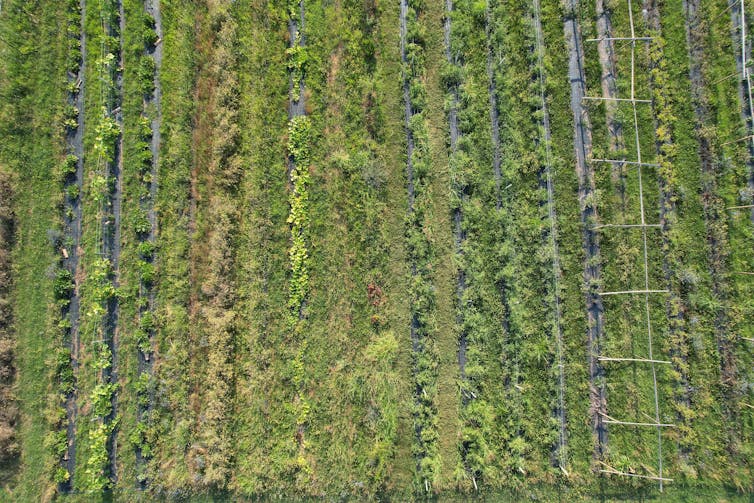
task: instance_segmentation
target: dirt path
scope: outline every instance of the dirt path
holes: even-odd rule
[[[592,202],[595,189],[594,175],[589,162],[592,147],[591,128],[587,111],[583,104],[586,89],[582,40],[578,19],[577,0],[568,0],[567,13],[564,19],[564,34],[569,56],[569,64],[568,75],[571,86],[571,107],[574,123],[574,142],[581,218],[584,259],[584,280],[586,287],[586,306],[588,327],[587,342],[590,404],[589,415],[595,442],[593,457],[596,462],[603,458],[608,439],[602,414],[606,414],[606,391],[604,385],[600,384],[604,379],[604,370],[597,357],[601,354],[601,343],[603,335],[603,308],[602,301],[596,290],[601,276],[599,237],[593,227],[597,222],[597,214]]]
[[[78,373],[79,346],[80,284],[81,275],[79,271],[82,227],[82,209],[80,196],[73,199],[66,195],[65,206],[70,215],[66,222],[66,238],[71,238],[71,250],[66,249],[69,258],[64,261],[64,265],[74,278],[74,287],[68,308],[68,316],[71,326],[69,333],[69,347],[71,354],[71,363],[74,376]],[[69,95],[69,104],[75,106],[78,112],[78,127],[67,136],[68,151],[77,157],[76,170],[74,179],[65,185],[74,186],[80,195],[83,191],[84,167],[84,126],[85,70],[87,55],[85,28],[86,10],[86,0],[80,0],[80,35],[81,60],[76,74],[69,74],[69,82],[79,83],[77,91]],[[67,432],[67,447],[64,463],[70,477],[68,482],[60,486],[61,492],[70,492],[73,488],[76,452],[75,446],[76,424],[78,413],[77,401],[78,395],[76,385],[66,398]]]

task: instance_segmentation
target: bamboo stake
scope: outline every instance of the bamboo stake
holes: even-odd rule
[[[655,167],[655,168],[659,167],[659,164],[653,163],[641,162],[625,160],[609,159],[594,159],[594,158],[590,161],[594,162],[598,162],[613,163],[622,164],[637,165],[651,167]]]
[[[603,97],[589,96],[585,96],[581,99],[585,100],[608,101],[628,102],[635,103],[651,103],[652,101],[648,99],[626,98]]]
[[[603,224],[592,227],[592,229],[597,230],[608,228],[662,228],[662,224]]]
[[[585,42],[590,42],[613,41],[651,41],[655,37],[604,37],[598,38],[585,39]]]
[[[654,290],[647,289],[643,290],[636,290],[618,291],[602,292],[598,295],[605,296],[617,295],[626,294],[639,294],[662,293],[669,293],[669,290]]]
[[[633,474],[612,469],[608,470],[601,469],[600,472],[603,473],[615,475],[632,477],[648,479],[655,480],[662,482],[663,481],[671,482],[674,480],[669,478],[652,476],[636,474]]]
[[[605,419],[604,422],[606,423],[619,425],[632,426],[643,426],[656,428],[665,427],[675,427],[675,424],[665,423],[658,423],[638,422],[634,422],[617,420]]]
[[[749,139],[754,138],[754,135],[748,135],[743,137],[742,137],[735,140],[728,141],[721,144],[723,146],[730,144],[739,142],[744,140],[748,140]]]
[[[627,362],[642,362],[653,363],[666,364],[670,364],[673,362],[662,360],[649,359],[639,358],[627,358],[605,357],[599,357],[599,360],[604,361]]]

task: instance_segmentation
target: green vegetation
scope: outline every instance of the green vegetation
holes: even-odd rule
[[[738,2],[589,0],[315,1],[3,0],[0,4],[0,489],[2,501],[342,500],[591,499],[746,500],[751,497],[754,447],[753,201],[754,165]],[[754,33],[754,2],[745,1],[746,33]]]
[[[190,409],[189,396],[192,376],[186,370],[194,344],[189,337],[189,236],[190,206],[189,201],[192,158],[192,138],[191,127],[195,106],[192,90],[195,67],[194,45],[195,41],[194,18],[197,9],[189,2],[161,2],[161,13],[165,22],[163,26],[163,49],[165,56],[160,75],[163,88],[173,90],[164,94],[162,104],[163,132],[157,178],[160,184],[157,194],[156,207],[160,222],[157,246],[159,252],[155,323],[158,329],[155,333],[155,354],[160,356],[154,364],[156,387],[155,394],[164,397],[155,406],[154,430],[147,436],[155,456],[147,468],[147,479],[155,480],[154,491],[183,489],[189,477],[185,456],[173,456],[173,452],[185,452],[189,445]]]
[[[206,72],[199,77],[209,84],[199,106],[208,108],[203,125],[209,137],[196,161],[199,180],[204,181],[200,190],[204,200],[197,204],[195,233],[200,242],[194,249],[195,257],[200,253],[205,257],[195,259],[194,279],[200,286],[192,298],[194,317],[193,335],[200,344],[199,355],[207,360],[205,366],[196,359],[196,365],[205,369],[194,391],[194,400],[201,400],[201,413],[197,415],[194,427],[194,440],[188,453],[195,486],[224,489],[230,479],[233,443],[231,434],[235,371],[233,362],[236,326],[234,306],[236,301],[234,241],[237,233],[238,205],[234,203],[241,174],[241,163],[238,153],[240,131],[236,107],[239,82],[234,71],[237,66],[237,27],[230,4],[218,4],[208,8],[206,23],[214,31],[206,33],[209,53],[206,62]]]
[[[414,363],[414,400],[413,413],[417,439],[413,450],[417,460],[416,485],[429,492],[438,480],[441,464],[438,449],[437,398],[437,351],[435,338],[434,313],[437,304],[434,291],[432,266],[435,259],[432,240],[428,238],[428,221],[429,189],[431,177],[429,143],[426,113],[427,97],[424,81],[426,74],[425,62],[426,26],[422,21],[424,14],[424,2],[408,2],[404,21],[405,26],[403,83],[407,114],[406,120],[408,149],[407,160],[409,209],[406,218],[406,236],[407,256],[412,270],[409,291],[411,314],[410,331]]]

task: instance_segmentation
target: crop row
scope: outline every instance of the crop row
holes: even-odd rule
[[[626,290],[644,283],[642,239],[647,241],[647,280],[670,293],[648,299],[621,297],[605,300],[605,332],[600,354],[646,358],[648,354],[671,362],[653,369],[647,362],[605,365],[604,380],[597,381],[607,393],[607,413],[614,418],[647,422],[647,413],[674,427],[631,429],[619,424],[611,426],[609,436],[595,437],[600,461],[622,472],[643,473],[647,463],[664,464],[664,474],[673,473],[676,480],[691,482],[713,470],[694,455],[704,445],[718,447],[708,453],[719,460],[735,451],[724,452],[734,446],[725,417],[730,411],[731,397],[724,392],[730,380],[724,376],[726,356],[719,334],[730,334],[737,313],[727,320],[720,313],[733,291],[725,291],[729,276],[727,234],[734,236],[742,230],[730,227],[719,212],[722,196],[732,206],[730,173],[733,168],[724,156],[712,161],[710,154],[719,148],[721,133],[708,126],[700,127],[693,106],[706,103],[697,78],[694,101],[680,99],[686,91],[679,83],[700,71],[694,59],[700,45],[694,34],[693,11],[685,17],[679,6],[653,5],[643,15],[634,4],[633,20],[637,34],[653,38],[635,43],[635,64],[631,57],[631,45],[614,43],[613,51],[596,52],[588,40],[584,42],[588,94],[648,98],[652,105],[637,103],[635,117],[629,104],[604,104],[589,106],[593,127],[594,158],[641,160],[649,164],[641,167],[593,163],[597,190],[592,201],[604,223],[636,224],[643,213],[648,223],[661,225],[657,230],[612,229],[601,232],[603,274],[599,287],[604,290]],[[597,31],[588,19],[581,19],[584,38],[630,35],[629,3],[609,9],[597,2]],[[719,81],[716,98],[736,102],[734,83]],[[717,37],[729,38],[728,25],[719,15],[709,16],[715,20]],[[737,117],[726,116],[719,125],[734,129]],[[721,76],[725,58],[720,58],[711,68]],[[626,485],[639,486],[654,482],[626,479]],[[712,184],[708,174],[711,165],[720,170]],[[710,273],[695,268],[698,263],[709,263]],[[707,233],[707,242],[691,237]],[[616,80],[606,86],[605,74]],[[699,191],[707,192],[700,197],[692,196]],[[743,299],[733,302],[743,308]]]
[[[727,208],[751,205],[751,155],[746,155],[746,147],[735,140],[747,136],[745,116],[740,109],[748,110],[748,82],[738,74],[739,82],[734,82],[729,71],[735,67],[733,55],[740,50],[741,27],[737,25],[735,12],[729,19],[722,5],[688,2],[684,10],[687,41],[688,65],[701,170],[700,177],[704,221],[707,240],[706,253],[711,275],[709,316],[718,369],[711,377],[715,382],[720,403],[719,417],[724,427],[719,441],[726,444],[726,454],[735,460],[748,458],[747,431],[736,428],[734,424],[746,424],[747,409],[742,384],[750,379],[751,360],[750,343],[739,334],[752,331],[745,313],[751,310],[750,282],[742,281],[741,269],[750,267],[753,254],[740,252],[748,247],[752,230],[750,212],[735,213]],[[710,54],[717,54],[720,46],[726,48],[727,58],[711,58]],[[739,487],[746,487],[741,474],[735,472],[732,478]],[[730,37],[730,20],[738,36]]]
[[[612,63],[603,38],[629,34],[628,2],[488,0],[376,2],[308,2],[301,2],[161,0],[164,34],[148,0],[111,1],[67,2],[68,16],[52,57],[41,43],[9,38],[8,22],[47,40],[38,23],[55,23],[43,9],[37,19],[20,12],[18,0],[3,0],[0,58],[18,56],[0,69],[2,160],[15,174],[13,195],[19,229],[13,290],[22,419],[14,434],[23,456],[16,499],[35,500],[57,480],[59,492],[112,492],[119,498],[236,497],[403,499],[473,493],[580,497],[602,490],[653,492],[658,460],[676,486],[750,488],[747,459],[751,456],[751,290],[752,232],[749,212],[726,208],[751,204],[747,151],[739,92],[725,0],[696,5],[711,32],[698,38],[695,13],[676,3],[632,3],[637,33],[655,38],[636,42],[635,96],[652,101],[636,105],[643,165],[589,162],[593,158],[637,160],[632,105],[596,103],[579,95],[625,97],[630,93],[631,43],[615,42]],[[49,84],[20,54],[39,54],[41,68],[60,66],[59,81]],[[86,108],[79,107],[80,39],[86,39]],[[641,288],[645,280],[662,295],[601,296],[599,292]],[[643,229],[594,226],[636,224],[642,214],[653,227],[646,231],[648,267],[644,275]],[[601,357],[649,357],[670,361],[656,366],[657,400],[652,369],[645,361],[599,361]],[[646,422],[656,418],[669,428],[615,424],[615,420]],[[698,70],[703,75],[689,101],[688,77]],[[85,159],[75,146],[86,118]],[[608,466],[633,477],[600,474]],[[55,125],[53,142],[45,138],[47,123]],[[9,353],[0,336],[2,365]]]
[[[157,279],[157,257],[155,201],[157,185],[157,152],[159,104],[156,100],[157,64],[155,55],[159,39],[152,2],[136,1],[124,1],[126,29],[123,35],[123,141],[122,206],[123,219],[119,273],[119,375],[122,385],[119,402],[120,423],[117,444],[118,489],[135,486],[145,490],[149,482],[149,463],[153,456],[157,433],[158,412],[153,404],[156,386],[153,371],[156,328],[155,298]]]
[[[286,363],[285,376],[293,391],[291,414],[295,430],[289,463],[295,477],[297,486],[305,486],[311,475],[311,466],[306,451],[309,444],[306,436],[312,406],[307,393],[309,376],[305,364],[308,347],[308,339],[305,331],[307,315],[307,300],[311,289],[310,278],[311,259],[310,255],[311,225],[310,191],[313,135],[311,122],[305,111],[307,60],[308,49],[305,43],[305,9],[303,0],[288,0],[287,7],[291,39],[286,53],[290,78],[290,104],[291,116],[288,126],[289,191],[288,200],[290,209],[287,221],[290,227],[290,246],[288,252],[290,272],[286,321],[287,327],[285,341],[291,347],[286,352]],[[303,113],[297,105],[299,103],[304,105]]]
[[[82,118],[78,107],[81,89],[80,72],[82,61],[81,7],[78,1],[71,0],[66,7],[66,41],[67,97],[62,126],[65,132],[67,147],[67,154],[57,171],[56,181],[60,192],[60,232],[58,241],[54,243],[55,251],[59,258],[54,283],[54,291],[60,317],[58,324],[60,346],[56,351],[53,380],[57,385],[57,392],[50,397],[48,420],[50,431],[45,441],[46,447],[57,462],[52,469],[51,478],[61,489],[68,490],[73,463],[72,433],[76,416],[74,356],[78,327],[78,301],[74,278],[78,266],[77,247],[80,238],[77,234],[79,197],[81,188],[79,177],[79,169],[83,161],[79,157],[80,148],[76,143],[80,136]]]
[[[76,423],[76,470],[72,486],[77,490],[96,493],[111,488],[114,465],[111,447],[119,419],[115,412],[115,394],[118,386],[115,380],[114,354],[117,350],[114,340],[118,305],[116,284],[119,228],[119,207],[115,206],[119,184],[121,124],[117,118],[121,106],[120,85],[122,66],[120,31],[120,2],[112,0],[103,0],[87,5],[86,20],[88,56],[86,68],[87,93],[86,102],[86,123],[92,125],[86,129],[85,141],[86,155],[85,166],[86,180],[82,194],[82,240],[84,252],[83,267],[85,274],[80,286],[81,292],[80,356],[77,377],[77,390],[80,410]]]
[[[408,259],[412,273],[409,295],[411,314],[411,335],[413,354],[414,404],[413,408],[414,426],[416,433],[414,452],[417,460],[416,479],[417,487],[429,492],[438,478],[441,464],[438,451],[437,396],[437,372],[438,358],[435,342],[434,314],[436,301],[433,284],[432,264],[434,259],[433,244],[427,233],[427,212],[430,202],[429,187],[432,175],[429,151],[429,136],[426,113],[428,95],[424,81],[426,77],[426,26],[422,21],[426,6],[422,0],[412,1],[403,0],[401,4],[403,79],[407,149],[407,174],[409,207],[405,222],[405,231]]]

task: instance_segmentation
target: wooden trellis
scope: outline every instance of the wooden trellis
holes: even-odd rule
[[[660,416],[660,399],[657,378],[657,366],[672,363],[655,357],[654,344],[655,331],[652,323],[650,297],[659,294],[668,294],[669,290],[655,288],[650,284],[649,261],[649,245],[648,232],[653,229],[661,230],[662,226],[658,224],[648,223],[642,174],[643,168],[657,168],[658,164],[645,161],[642,155],[637,107],[652,103],[651,99],[636,97],[636,43],[650,43],[654,38],[647,36],[637,36],[634,22],[632,0],[627,0],[630,36],[624,37],[605,36],[598,38],[586,39],[585,42],[602,44],[617,41],[625,42],[630,49],[630,93],[628,97],[606,96],[584,96],[583,100],[601,103],[610,102],[629,104],[633,118],[633,129],[636,158],[634,160],[594,158],[590,159],[592,164],[611,164],[636,168],[638,183],[639,221],[635,223],[609,223],[594,225],[593,230],[605,232],[615,229],[635,228],[641,230],[643,284],[637,288],[617,291],[598,291],[600,297],[637,295],[644,297],[643,308],[646,324],[645,328],[648,357],[613,355],[598,355],[597,360],[604,363],[616,362],[647,365],[651,371],[654,408],[653,415],[647,415],[649,421],[633,421],[616,419],[600,411],[603,423],[618,426],[655,428],[657,432],[657,475],[652,474],[646,475],[621,471],[603,462],[602,473],[612,475],[649,479],[658,481],[660,490],[663,491],[663,483],[673,480],[664,476],[663,465],[663,445],[662,432],[664,428],[673,428],[673,424],[662,422]]]
[[[721,15],[731,11],[733,22],[737,31],[740,54],[740,70],[733,73],[728,77],[740,76],[742,103],[742,111],[746,124],[746,130],[748,134],[740,138],[722,143],[723,146],[744,141],[748,142],[750,155],[754,155],[754,112],[754,100],[752,94],[751,73],[750,68],[752,64],[750,51],[748,49],[746,23],[746,9],[745,0],[733,0]],[[747,209],[751,210],[751,220],[754,225],[754,204],[746,204],[727,207],[728,211]],[[754,275],[754,272],[746,271],[734,271],[735,274],[746,275]],[[752,339],[741,337],[745,341],[754,342]],[[754,173],[749,173],[749,178],[754,178]],[[749,159],[750,164],[754,159]]]

